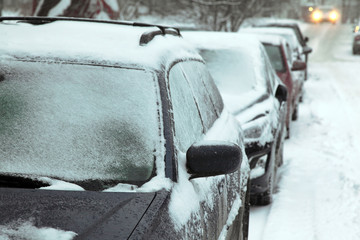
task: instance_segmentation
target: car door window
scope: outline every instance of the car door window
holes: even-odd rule
[[[192,91],[189,91],[190,87],[179,63],[172,67],[169,73],[169,80],[170,96],[172,103],[173,115],[173,119],[175,134],[175,139],[180,150],[184,152],[195,142],[200,139],[203,132],[203,128],[202,121],[200,117],[198,108],[195,101]]]
[[[205,131],[210,128],[213,124],[217,117],[217,109],[220,113],[223,107],[222,100],[220,94],[217,89],[210,75],[205,66],[202,62],[194,61],[188,61],[180,63],[180,64],[191,87],[192,91],[194,95],[199,108],[205,129]],[[210,97],[213,96],[213,98]]]

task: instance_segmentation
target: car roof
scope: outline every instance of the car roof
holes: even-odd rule
[[[294,36],[295,37],[296,37],[295,33],[292,29],[288,28],[278,27],[266,27],[262,28],[243,28],[238,31],[241,32],[247,33],[256,32],[263,33],[278,34],[289,34]]]
[[[158,36],[151,36],[147,39],[145,44],[139,42],[147,33],[159,31],[159,27],[147,26],[139,26],[112,24],[100,22],[75,21],[71,20],[58,20],[41,24],[32,24],[25,21],[2,21],[0,24],[0,57],[9,57],[46,60],[55,60],[106,65],[121,65],[138,66],[142,68],[157,68],[174,60],[174,59],[195,58],[201,59],[195,50],[178,36],[174,36],[169,34]]]
[[[183,31],[182,34],[185,40],[189,41],[198,49],[240,49],[245,52],[255,54],[260,52],[260,48],[261,43],[257,39],[257,38],[250,34],[242,33],[219,32],[203,31]],[[259,51],[255,52],[257,48]]]
[[[254,32],[255,33],[251,33],[254,34],[259,41],[265,44],[271,44],[269,45],[279,46],[288,44],[285,38],[281,37],[282,36],[276,35],[266,34],[266,35],[259,32],[259,33]]]

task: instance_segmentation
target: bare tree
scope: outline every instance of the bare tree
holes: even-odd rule
[[[206,20],[212,30],[219,31],[237,31],[242,23],[246,18],[251,17],[258,13],[261,9],[265,2],[265,0],[189,0],[198,5],[201,12],[203,13],[200,15],[206,15],[208,16]]]
[[[3,2],[3,0],[0,0],[0,16],[2,16]]]

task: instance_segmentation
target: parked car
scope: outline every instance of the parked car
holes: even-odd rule
[[[186,39],[194,44],[204,59],[217,85],[224,100],[225,104],[236,117],[241,124],[245,134],[245,146],[247,155],[250,161],[251,173],[251,183],[250,200],[251,204],[264,205],[269,204],[272,200],[272,196],[276,183],[277,173],[277,169],[282,163],[283,154],[284,130],[286,110],[286,97],[287,93],[286,88],[277,77],[262,45],[255,37],[244,34],[232,33],[206,32],[183,32],[184,39]]]
[[[69,232],[82,239],[247,239],[249,211],[249,165],[244,146],[243,133],[237,120],[225,109],[219,92],[199,54],[182,39],[178,30],[167,27],[136,23],[63,18],[3,17],[0,21],[0,63],[0,107],[2,116],[0,120],[0,150],[1,154],[0,175],[1,214],[0,225],[3,229],[26,221],[35,228],[50,228]]]
[[[330,23],[335,24],[339,19],[339,13],[337,9],[335,7],[326,5],[318,5],[314,10],[311,15],[311,19],[313,23],[332,22]]]
[[[355,54],[359,54],[360,52],[360,30],[359,32],[360,28],[360,21],[358,21],[358,22],[355,26],[353,32],[354,32],[353,35],[352,52],[355,56]]]
[[[308,62],[308,55],[312,52],[312,48],[307,45],[308,40],[310,39],[307,37],[303,37],[303,35],[299,26],[297,22],[290,20],[283,20],[275,19],[277,20],[267,21],[264,23],[253,25],[253,27],[270,27],[283,28],[292,29],[294,32],[297,39],[301,46],[301,50],[300,54],[304,55],[304,59],[307,64]],[[305,81],[307,78],[307,69],[306,67],[305,74]]]
[[[297,71],[302,71],[306,67],[306,63],[300,60],[296,60],[291,56],[292,52],[289,43],[283,38],[279,36],[273,35],[264,35],[260,33],[256,35],[258,39],[262,42],[273,66],[276,71],[277,75],[281,80],[287,87],[288,91],[287,104],[287,108],[286,125],[287,133],[286,135],[289,139],[291,131],[291,120],[297,120],[298,116],[299,107],[299,103],[303,95],[303,89],[304,81],[300,78],[297,77],[293,74]]]

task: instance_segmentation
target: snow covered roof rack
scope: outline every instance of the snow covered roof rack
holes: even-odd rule
[[[123,21],[119,21],[101,20],[81,18],[63,17],[34,17],[0,17],[0,22],[7,21],[15,21],[24,22],[36,25],[44,24],[49,23],[56,21],[67,21],[88,22],[103,23],[123,25],[142,27],[156,27],[160,30],[146,32],[141,35],[139,45],[145,45],[151,41],[155,36],[160,35],[164,35],[168,34],[182,37],[181,36],[179,28],[167,26],[152,24],[137,22]]]

